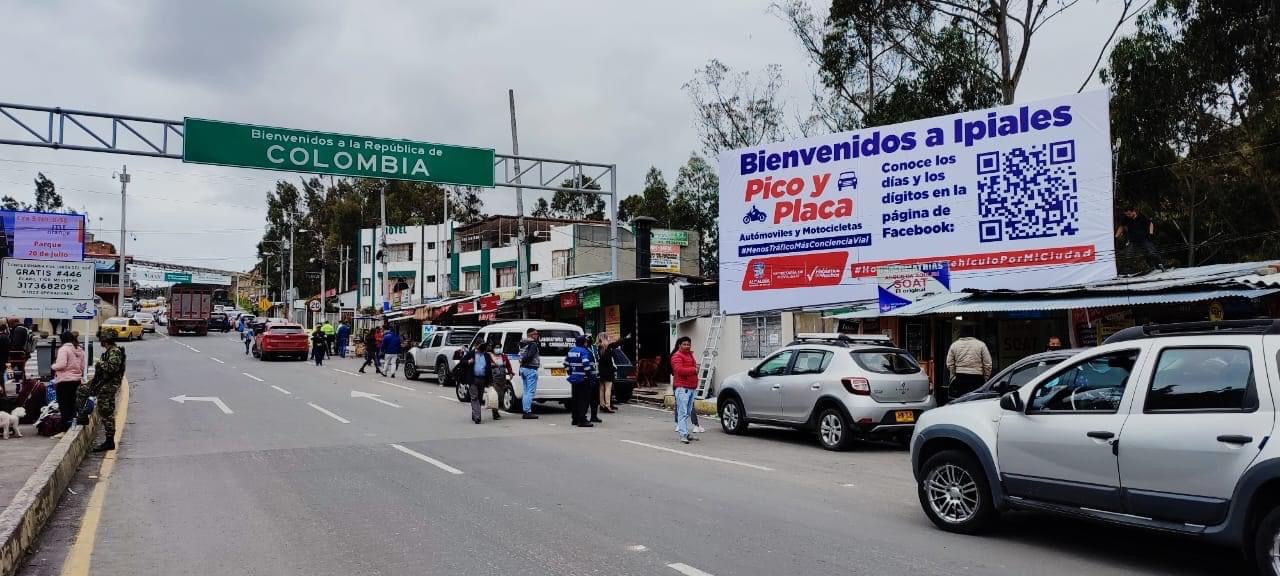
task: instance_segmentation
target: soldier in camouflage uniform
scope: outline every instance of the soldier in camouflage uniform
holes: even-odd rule
[[[115,449],[115,406],[117,393],[121,385],[125,371],[126,361],[125,351],[116,345],[114,334],[104,331],[98,338],[104,350],[95,367],[95,374],[91,382],[81,384],[77,396],[77,405],[83,408],[89,396],[97,396],[95,405],[102,421],[105,434],[105,441],[93,451],[101,452]],[[81,422],[86,423],[89,415],[81,414]]]

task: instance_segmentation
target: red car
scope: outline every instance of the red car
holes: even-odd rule
[[[305,360],[308,356],[310,349],[310,340],[301,325],[287,322],[271,322],[256,336],[252,352],[254,356],[264,360],[274,357],[290,357],[300,360]]]

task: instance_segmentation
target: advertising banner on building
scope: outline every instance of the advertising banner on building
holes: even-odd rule
[[[882,313],[906,306],[920,299],[937,294],[950,292],[949,264],[945,262],[904,265],[885,265],[878,267],[877,274],[879,311]]]
[[[93,262],[68,262],[4,258],[2,265],[3,272],[0,281],[0,297],[12,298],[66,299],[70,300],[91,301],[94,297],[95,274]]]
[[[1052,99],[724,152],[720,157],[720,252],[721,308],[734,313],[874,299],[878,293],[877,271],[881,266],[947,262],[951,289],[1023,289],[1080,283],[1115,277],[1108,92],[1094,91]]]
[[[661,272],[680,273],[680,267],[681,246],[677,245],[659,244],[654,244],[650,247],[651,252],[650,271],[657,272]]]
[[[82,261],[84,257],[85,215],[0,210],[0,256],[31,260]]]

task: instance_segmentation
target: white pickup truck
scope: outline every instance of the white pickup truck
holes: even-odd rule
[[[410,349],[406,355],[404,368],[405,376],[410,379],[415,380],[425,375],[434,375],[438,383],[443,386],[454,384],[451,374],[453,368],[462,357],[478,331],[479,327],[449,326],[441,326],[432,332],[417,346]]]

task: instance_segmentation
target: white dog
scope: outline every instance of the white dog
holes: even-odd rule
[[[25,409],[20,406],[13,409],[11,413],[0,412],[0,433],[6,441],[9,437],[11,429],[15,436],[19,438],[23,437],[18,427],[19,420],[26,415]]]

